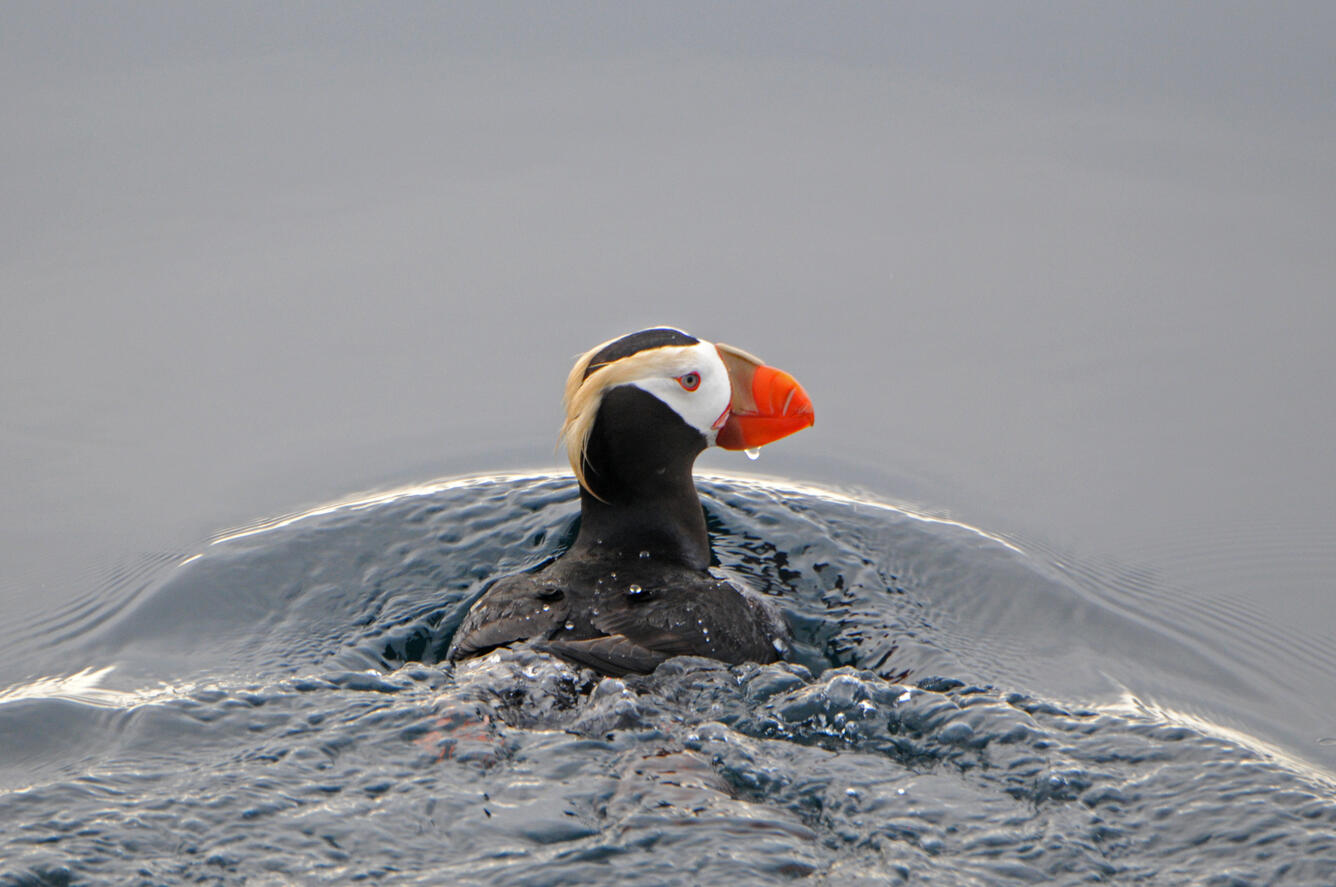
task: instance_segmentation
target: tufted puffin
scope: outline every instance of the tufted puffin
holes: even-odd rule
[[[471,607],[454,637],[447,657],[459,661],[519,641],[607,675],[647,673],[672,655],[699,655],[730,663],[774,661],[785,650],[788,633],[781,616],[762,596],[710,574],[710,539],[691,471],[697,457],[710,444],[733,450],[756,448],[814,424],[810,398],[793,378],[739,349],[698,339],[675,328],[652,328],[607,341],[579,357],[566,382],[562,439],[579,485],[581,515],[577,537],[567,552],[539,570],[498,579]]]

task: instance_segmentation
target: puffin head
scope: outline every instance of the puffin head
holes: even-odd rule
[[[603,343],[579,357],[567,378],[564,398],[565,420],[561,434],[572,467],[581,486],[595,496],[587,477],[589,443],[602,407],[629,387],[652,397],[679,419],[686,429],[671,429],[696,444],[691,458],[710,445],[733,450],[754,449],[813,425],[815,415],[808,395],[792,376],[733,346],[705,341],[673,328],[659,327],[635,332]]]

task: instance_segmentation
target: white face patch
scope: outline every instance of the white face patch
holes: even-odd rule
[[[674,410],[687,424],[701,432],[708,445],[714,445],[718,429],[716,425],[729,407],[731,396],[731,383],[723,361],[712,343],[702,341],[695,345],[662,347],[643,354],[644,373],[628,382],[653,395]],[[699,383],[692,391],[681,380],[692,381],[689,377],[693,373],[699,375]]]
[[[701,341],[691,346],[664,346],[637,352],[602,366],[586,376],[589,360],[611,342],[596,347],[581,357],[568,375],[564,399],[566,416],[561,435],[573,470],[582,488],[590,489],[584,474],[584,454],[605,392],[620,385],[634,385],[657,398],[703,435],[708,446],[716,445],[718,430],[730,407],[732,386],[725,363],[713,343]]]

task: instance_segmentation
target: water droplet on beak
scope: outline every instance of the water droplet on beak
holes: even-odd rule
[[[749,459],[754,461],[759,458],[760,452],[759,446],[756,448],[750,448],[743,450]]]

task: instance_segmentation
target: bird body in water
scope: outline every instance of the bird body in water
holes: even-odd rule
[[[788,633],[782,617],[765,597],[710,574],[711,553],[704,512],[692,479],[693,462],[709,446],[752,450],[813,424],[811,399],[791,376],[734,347],[706,342],[674,328],[652,328],[617,338],[591,349],[577,361],[566,382],[563,441],[580,487],[581,517],[578,535],[568,552],[536,571],[505,577],[492,584],[472,606],[455,635],[448,655],[453,661],[479,655],[501,646],[524,641],[562,658],[606,674],[648,673],[672,655],[699,655],[731,663],[775,661],[786,648]]]

